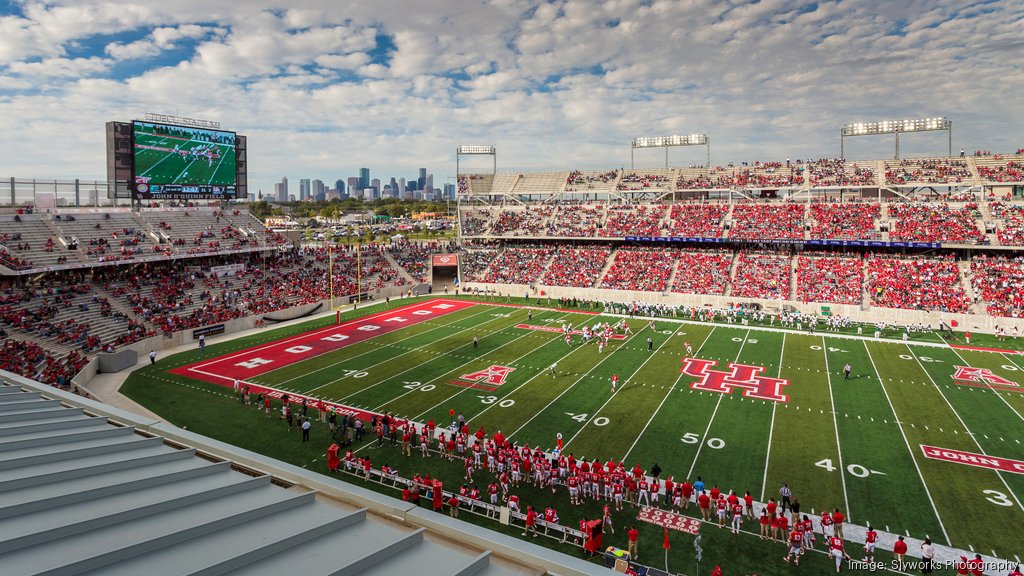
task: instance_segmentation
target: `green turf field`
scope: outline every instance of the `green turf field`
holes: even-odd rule
[[[702,477],[708,486],[751,492],[760,501],[777,495],[782,482],[788,483],[806,512],[838,507],[856,524],[872,523],[876,528],[1011,559],[1024,553],[1024,545],[1014,529],[1024,523],[1024,475],[924,458],[922,445],[1024,461],[1024,395],[982,382],[972,387],[954,382],[955,365],[984,368],[1015,383],[1024,384],[1024,355],[955,350],[930,337],[910,346],[899,342],[656,319],[653,332],[642,319],[631,320],[634,334],[625,341],[613,341],[603,353],[577,336],[569,347],[560,334],[515,328],[527,320],[527,309],[481,304],[377,337],[260,375],[255,382],[282,390],[318,396],[375,412],[387,411],[417,421],[449,422],[449,410],[464,413],[472,429],[502,430],[512,441],[552,449],[558,432],[565,440],[564,452],[580,457],[622,460],[648,468],[655,462],[677,479]],[[260,434],[218,424],[223,420],[207,407],[212,396],[236,409],[223,388],[167,373],[166,369],[198,360],[191,351],[135,373],[124,390],[171,421],[245,446],[256,441],[271,455],[322,470],[324,445],[298,452],[280,422],[252,419]],[[764,367],[763,375],[787,379],[788,403],[745,398],[739,388],[728,394],[691,389],[697,378],[679,373],[688,340],[696,358],[717,361],[720,371],[730,362]],[[719,535],[708,535],[722,543],[712,557],[762,574],[791,573],[789,565],[774,567],[782,551],[751,536],[738,545]],[[459,481],[460,465],[405,460],[397,450],[364,443],[357,450],[411,474],[410,466]],[[494,392],[453,385],[461,375],[493,365],[515,368]],[[617,322],[620,318],[589,315],[581,311],[534,310],[532,324]],[[204,356],[210,357],[284,336],[270,332],[253,339],[210,346]],[[647,537],[651,550],[660,553],[660,532],[649,528]],[[556,501],[564,519],[570,516],[567,496],[559,494]],[[610,393],[611,374],[620,376],[619,391]],[[842,366],[851,364],[852,378],[843,380]],[[680,556],[676,570],[693,570]],[[546,370],[557,361],[556,377]]]
[[[135,125],[135,173],[138,178],[147,178],[149,183],[162,184],[234,185],[236,178],[236,161],[234,144],[213,143],[203,139],[193,139],[183,133],[154,133],[150,127]],[[208,146],[217,153],[211,157],[189,154],[191,150],[198,146]]]

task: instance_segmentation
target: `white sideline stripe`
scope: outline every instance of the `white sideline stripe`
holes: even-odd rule
[[[421,346],[407,350],[380,362],[360,369],[364,372],[381,365],[392,361],[403,356],[423,349],[445,339],[479,327],[491,321],[487,321],[480,325],[460,330],[438,340],[433,341]],[[406,337],[389,344],[381,345],[385,347],[390,347],[409,339],[443,328],[449,328],[455,322],[462,320],[467,320],[488,312],[485,310],[466,317],[454,320],[451,322],[411,336]],[[355,356],[332,364],[328,367],[334,367],[356,359],[363,356],[380,350],[380,348],[375,348],[359,354]],[[315,391],[338,382],[347,377],[343,376],[311,389],[305,394],[310,394]],[[324,367],[285,381],[283,384],[327,368]],[[379,336],[375,336],[361,342],[369,341]]]
[[[764,469],[764,474],[762,482],[762,488],[760,500],[764,501],[767,484],[767,480],[769,465],[770,455],[772,447],[773,433],[776,413],[778,402],[773,403],[771,422],[769,432]],[[780,357],[777,377],[781,377],[782,365],[786,340],[786,334],[783,334],[782,348],[780,353]]]
[[[597,416],[618,393],[625,389],[626,384],[651,360],[656,357],[658,352],[668,343],[678,330],[678,326],[653,353],[650,353],[647,359],[627,378],[623,382],[622,387],[618,389],[615,393],[609,395],[608,399],[592,415],[580,428],[563,446],[563,451]]]
[[[360,322],[371,320],[375,318],[399,311],[400,309],[394,309],[380,312],[369,316],[357,318],[340,324],[328,326],[324,328],[300,334],[288,339],[275,341],[263,346],[242,351],[232,355],[218,357],[208,362],[196,365],[194,368],[203,368],[209,365],[218,363],[278,346],[325,332],[336,330],[341,327]],[[444,300],[430,300],[417,304],[401,309],[402,310],[410,310],[418,308],[429,303],[448,302]]]
[[[928,377],[947,405],[957,418],[961,425],[974,442],[983,455],[988,455],[977,439],[975,435],[966,425],[956,410],[934,380],[931,375],[924,367],[917,355],[908,347],[908,349],[914,357],[921,369]],[[1013,490],[1009,486],[1005,479],[999,470],[995,470],[997,476],[1007,490],[1009,495],[1013,497],[1019,507],[1024,511],[1024,506]]]
[[[647,423],[643,425],[643,428],[637,436],[629,450],[626,451],[626,455],[619,460],[624,462],[629,458],[630,454],[640,441],[651,422],[653,421],[658,412],[662,411],[662,407],[665,406],[665,401],[669,399],[681,379],[683,379],[683,373],[681,369],[676,379],[669,388],[669,393],[662,399],[662,403],[658,404],[657,407],[647,420]],[[697,348],[697,352],[692,355],[694,356],[698,355],[703,347],[711,336],[718,328],[717,326],[712,326],[710,331]]]
[[[541,414],[543,413],[558,400],[564,395],[574,388],[577,384],[585,379],[592,372],[604,363],[605,361],[610,360],[619,349],[623,348],[636,337],[638,333],[633,333],[627,340],[623,341],[622,345],[610,353],[599,362],[595,363],[593,367],[581,376],[572,384],[531,417],[517,429],[507,436],[508,440],[513,437]],[[565,446],[563,444],[563,452]]]
[[[896,421],[899,430],[907,448],[922,485],[924,489],[944,537],[947,545],[951,545],[951,541],[935,503],[930,493],[930,490],[924,478],[919,466],[915,450],[911,448],[909,441],[901,424],[895,410],[887,391],[883,380],[874,361],[866,342],[864,342],[864,347],[872,366],[874,374],[880,385]]]
[[[946,343],[912,341],[908,343],[894,338],[875,338],[871,336],[848,334],[818,330],[815,335],[822,334],[829,338],[881,343],[939,348],[947,349],[952,347]],[[761,326],[745,326],[738,324],[732,324],[720,322],[706,322],[667,317],[655,317],[656,321],[663,322],[702,325],[709,325],[735,329],[781,333],[787,333],[806,334],[806,332],[789,329]],[[649,317],[634,316],[632,317],[627,314],[609,313],[600,313],[605,316],[624,318],[644,319]],[[994,353],[993,351],[981,349],[975,349],[970,351]],[[1024,350],[1017,353],[1024,356]]]
[[[643,436],[651,423],[673,391],[684,374],[680,371],[680,373],[656,409],[651,415],[647,422],[630,447],[620,461],[626,461],[629,455]],[[694,356],[698,355],[712,334],[717,329],[716,325],[712,327],[696,351]]]
[[[690,468],[687,473],[686,478],[692,477],[693,472],[703,447],[707,440],[708,435],[713,424],[715,417],[723,399],[727,395],[720,394],[714,410],[710,418],[706,429],[702,437]],[[738,362],[744,346],[749,336],[750,331],[748,329],[743,338],[741,345],[733,362]]]
[[[828,351],[828,346],[823,335],[822,337],[822,351],[825,358],[825,364],[830,403],[833,420],[841,483],[843,491],[844,501],[847,518],[852,518],[845,479],[846,471],[843,460],[839,435],[837,418],[832,390],[831,377],[827,355]]]

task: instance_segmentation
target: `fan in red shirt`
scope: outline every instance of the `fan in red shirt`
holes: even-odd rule
[[[698,498],[698,505],[701,511],[702,517],[704,521],[708,521],[710,516],[710,505],[711,499],[706,493],[702,491]]]
[[[453,518],[457,518],[458,516],[459,502],[460,504],[459,498],[454,494],[448,499],[448,504],[450,508],[450,514]]]
[[[893,551],[897,565],[901,570],[903,565],[903,560],[908,548],[903,536],[899,536],[893,547]]]
[[[637,560],[637,545],[639,533],[635,526],[631,526],[627,533],[628,539],[628,552],[631,560]]]
[[[682,497],[682,509],[688,509],[688,505],[692,496],[693,492],[693,487],[688,479],[681,485]]]
[[[980,554],[976,554],[975,558],[968,561],[967,566],[969,568],[971,576],[983,576],[984,562]]]
[[[769,535],[770,521],[770,517],[768,514],[766,509],[762,508],[762,510],[759,522],[760,522],[760,536],[762,540],[768,539]]]

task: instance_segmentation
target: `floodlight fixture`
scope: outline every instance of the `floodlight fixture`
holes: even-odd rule
[[[492,156],[492,174],[496,174],[496,147],[493,145],[459,145],[456,149],[456,186],[458,190],[458,184],[461,174],[461,156]]]
[[[496,151],[495,146],[491,145],[462,145],[457,147],[457,155],[495,155]]]
[[[631,145],[631,169],[634,168],[635,160],[635,150],[639,148],[665,148],[665,167],[668,168],[668,151],[669,147],[683,146],[705,146],[707,150],[707,165],[710,166],[710,137],[706,134],[695,134],[652,137],[639,137],[632,140]]]
[[[901,133],[933,131],[948,131],[948,155],[952,157],[952,121],[944,117],[927,117],[912,119],[875,121],[871,122],[855,122],[844,125],[841,129],[841,152],[840,157],[845,157],[845,138],[852,136],[866,136],[894,134],[896,142],[895,158],[899,160],[899,139]]]

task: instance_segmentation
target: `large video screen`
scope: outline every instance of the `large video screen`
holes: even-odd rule
[[[133,125],[134,191],[139,199],[230,199],[236,196],[236,134],[232,132],[211,130],[191,127],[135,121]]]

